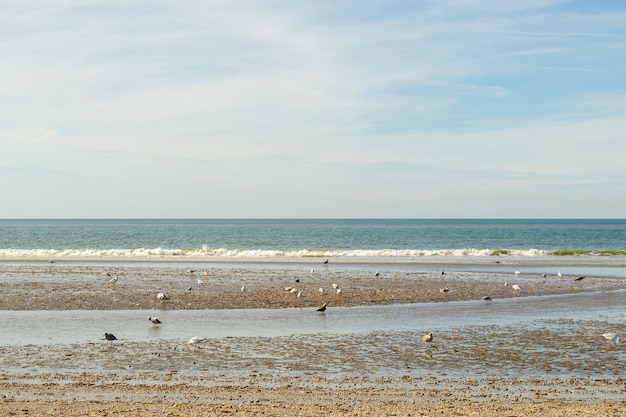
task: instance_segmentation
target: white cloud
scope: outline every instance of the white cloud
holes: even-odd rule
[[[34,217],[111,217],[104,203],[123,193],[129,212],[116,208],[116,216],[171,216],[321,217],[326,216],[440,216],[443,202],[452,204],[443,212],[450,216],[509,216],[502,204],[487,209],[483,203],[510,193],[518,216],[549,216],[584,193],[593,193],[597,202],[582,217],[613,215],[607,206],[623,188],[624,171],[622,167],[625,95],[623,65],[625,14],[599,7],[592,14],[575,9],[581,5],[560,1],[510,3],[495,1],[404,4],[315,2],[294,4],[287,2],[234,3],[230,2],[83,2],[78,0],[52,4],[34,1],[7,4],[0,20],[3,64],[0,68],[0,109],[4,121],[0,128],[0,176],[13,203],[0,208],[0,217],[18,216],[26,205]],[[30,189],[66,188],[63,195],[89,189],[90,199],[66,207],[62,202],[34,207],[16,177],[27,178]],[[160,193],[212,204],[209,213],[180,205]],[[545,215],[535,204],[524,203],[541,192],[547,201]],[[263,203],[250,206],[250,196]]]

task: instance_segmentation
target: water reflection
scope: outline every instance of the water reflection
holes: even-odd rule
[[[92,342],[101,339],[104,332],[112,332],[121,340],[131,341],[184,339],[198,335],[211,338],[238,337],[276,337],[296,335],[332,333],[337,334],[358,334],[381,331],[394,331],[441,332],[472,325],[488,325],[499,326],[531,323],[536,320],[561,319],[602,319],[608,322],[625,321],[626,290],[566,295],[494,299],[490,304],[481,300],[471,301],[381,306],[364,306],[345,308],[330,308],[322,315],[315,308],[299,309],[201,310],[162,310],[158,312],[141,310],[87,311],[83,310],[61,311],[0,311],[0,345],[17,344],[62,344]],[[150,315],[158,315],[162,322],[161,326],[153,326],[146,318]]]

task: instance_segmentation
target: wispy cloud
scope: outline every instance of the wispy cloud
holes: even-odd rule
[[[519,187],[517,214],[523,217],[533,193],[548,188],[546,207],[561,207],[568,196],[602,192],[610,202],[623,186],[609,179],[624,177],[622,165],[625,102],[624,59],[626,13],[614,4],[598,4],[591,10],[579,2],[557,1],[502,2],[497,0],[405,3],[367,2],[183,2],[160,1],[87,3],[69,0],[55,3],[35,1],[4,4],[0,24],[0,47],[4,54],[0,68],[0,148],[0,176],[9,194],[20,196],[25,177],[31,189],[50,187],[50,181],[77,193],[89,187],[92,200],[66,207],[60,202],[28,213],[44,217],[110,217],[103,204],[120,193],[128,198],[129,210],[119,216],[159,216],[169,212],[178,217],[281,216],[440,216],[441,203],[456,200],[448,215],[466,218],[470,188],[480,200],[495,198],[512,186]],[[196,196],[212,210],[197,212],[154,194],[134,195],[136,187],[156,193]],[[1,217],[19,216],[32,201],[24,196],[0,208]],[[412,211],[420,199],[412,190],[428,190],[430,203]],[[604,203],[585,216],[616,216]],[[503,206],[481,212],[477,201],[471,215],[495,216]],[[334,199],[331,209],[315,196],[321,191]],[[398,205],[383,203],[374,194],[399,201]],[[285,195],[303,203],[284,205]],[[250,206],[249,196],[265,202]],[[197,190],[211,190],[211,198]]]

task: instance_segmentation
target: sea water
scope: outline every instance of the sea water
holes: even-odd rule
[[[101,255],[132,257],[161,256],[266,258],[271,257],[342,257],[393,258],[446,256],[453,257],[505,256],[538,257],[572,256],[583,257],[618,257],[626,259],[626,219],[510,219],[453,219],[449,220],[423,219],[162,219],[90,220],[86,219],[64,220],[6,220],[0,220],[0,257],[23,256],[30,257],[60,255],[75,257]]]

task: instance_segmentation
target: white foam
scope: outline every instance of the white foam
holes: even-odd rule
[[[397,249],[324,250],[297,249],[291,250],[210,248],[205,246],[201,249],[168,249],[164,248],[106,249],[0,249],[0,259],[14,259],[85,258],[120,258],[124,259],[133,258],[184,257],[197,259],[202,258],[322,258],[326,257],[363,258],[410,258],[433,257],[484,257],[497,255],[502,256],[528,257],[551,256],[551,251],[534,249],[520,250],[500,250],[467,248],[463,249],[435,249],[431,250]]]

